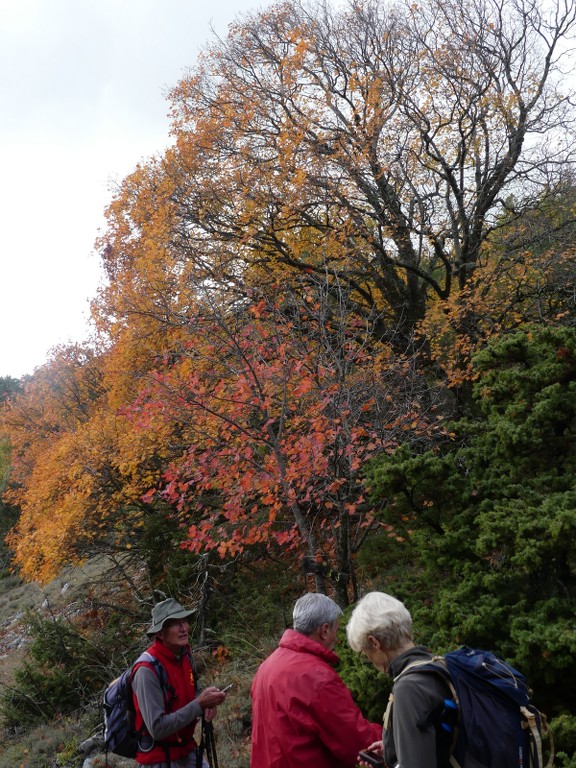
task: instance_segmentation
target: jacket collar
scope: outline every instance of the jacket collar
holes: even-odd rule
[[[164,662],[179,663],[185,656],[189,655],[191,651],[189,645],[182,649],[181,653],[177,656],[160,641],[157,638],[148,650],[154,657]]]
[[[292,629],[288,629],[283,633],[278,646],[294,651],[312,654],[322,659],[333,667],[339,662],[339,658],[335,652],[326,648],[326,647],[309,637]]]
[[[401,673],[407,665],[415,661],[427,661],[431,659],[431,654],[427,648],[423,646],[415,646],[405,651],[392,660],[387,670],[388,675],[395,677]]]

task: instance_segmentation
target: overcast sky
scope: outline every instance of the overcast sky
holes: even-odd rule
[[[85,339],[90,302],[101,279],[99,262],[93,248],[107,203],[111,200],[110,183],[127,175],[139,161],[162,151],[169,143],[166,92],[196,60],[199,49],[214,36],[212,30],[225,37],[228,24],[247,12],[270,6],[270,0],[21,0],[0,0],[0,376],[22,377],[44,363],[52,346]]]

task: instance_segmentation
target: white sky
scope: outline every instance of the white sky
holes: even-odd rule
[[[195,62],[199,49],[216,33],[225,37],[228,24],[246,12],[269,6],[271,0],[40,0],[0,0],[0,376],[21,377],[46,362],[50,348],[58,344],[86,339],[90,299],[94,296],[101,278],[99,262],[92,246],[104,222],[103,211],[111,198],[110,183],[129,174],[139,161],[162,151],[169,142],[166,93]]]

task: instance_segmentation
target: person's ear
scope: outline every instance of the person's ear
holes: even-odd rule
[[[372,635],[368,635],[368,639],[369,643],[370,646],[373,651],[379,651],[383,650],[382,648],[381,641]]]

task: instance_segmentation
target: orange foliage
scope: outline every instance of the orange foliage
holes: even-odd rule
[[[433,357],[451,387],[470,380],[470,354],[491,336],[536,313],[547,257],[526,249],[526,258],[511,259],[493,235],[507,188],[539,191],[536,162],[522,165],[525,136],[561,126],[563,98],[547,89],[546,79],[559,62],[542,69],[545,54],[574,23],[570,11],[554,20],[549,41],[538,34],[537,21],[510,3],[506,32],[484,21],[482,4],[427,0],[416,8],[388,10],[378,4],[354,4],[334,14],[324,5],[316,15],[288,1],[231,28],[228,39],[214,44],[194,72],[171,91],[174,146],[128,175],[108,206],[108,229],[98,243],[108,279],[93,304],[99,351],[63,349],[33,377],[20,397],[2,410],[1,426],[14,448],[10,500],[22,507],[21,520],[9,539],[25,575],[46,580],[64,563],[101,549],[134,545],[147,515],[175,514],[187,531],[190,550],[209,549],[230,558],[250,547],[293,547],[338,558],[346,568],[375,512],[363,496],[361,469],[370,456],[403,442],[435,440],[437,368],[420,368]],[[547,308],[551,316],[567,309],[562,303]]]
[[[101,358],[73,347],[57,351],[52,361],[37,371],[20,396],[2,409],[0,427],[12,445],[12,476],[6,498],[21,508],[20,519],[9,537],[17,563],[26,577],[41,581],[52,579],[67,562],[80,562],[88,555],[124,547],[134,536],[145,508],[140,497],[156,481],[165,453],[162,432],[133,434],[129,424],[110,404]]]
[[[496,245],[485,251],[483,261],[476,269],[473,277],[461,290],[452,293],[448,299],[430,301],[424,318],[419,325],[418,332],[427,343],[431,357],[441,366],[448,386],[456,389],[475,378],[471,357],[492,338],[529,322],[552,323],[562,322],[565,314],[570,314],[571,298],[562,287],[574,280],[574,248],[566,247],[540,252],[535,248],[527,249],[513,256],[507,253],[502,254]]]

